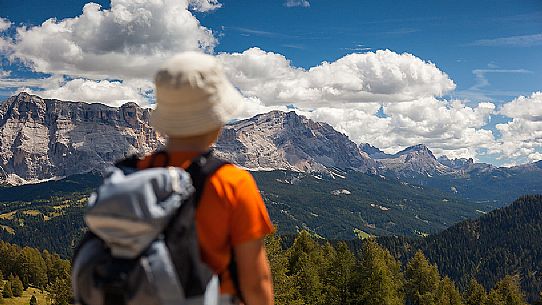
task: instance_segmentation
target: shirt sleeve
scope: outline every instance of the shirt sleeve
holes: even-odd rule
[[[246,171],[246,176],[237,184],[235,191],[235,201],[233,208],[231,223],[231,239],[234,246],[245,242],[262,238],[273,232],[274,229],[269,217],[268,212],[263,201],[253,177]]]

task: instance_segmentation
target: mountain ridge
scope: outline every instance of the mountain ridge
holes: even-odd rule
[[[388,154],[367,143],[358,145],[326,123],[316,122],[293,112],[272,111],[226,125],[215,146],[218,155],[250,170],[286,170],[302,172],[332,172],[336,170],[354,170],[362,173],[380,175],[409,183],[433,187],[447,193],[458,193],[471,200],[495,200],[502,205],[523,193],[509,192],[509,185],[531,192],[542,192],[538,182],[542,182],[542,162],[523,165],[510,168],[499,168],[485,163],[476,163],[471,159],[457,159],[451,160],[444,156],[437,158],[425,144],[414,145],[394,154]],[[0,104],[0,184],[20,184],[58,178],[91,171],[101,172],[115,161],[131,154],[145,154],[164,146],[166,139],[150,126],[149,119],[152,110],[142,108],[134,103],[128,103],[116,108],[97,103],[91,104],[45,99],[25,93],[21,93]],[[486,182],[496,178],[500,182],[499,190]],[[491,198],[483,197],[494,192]]]

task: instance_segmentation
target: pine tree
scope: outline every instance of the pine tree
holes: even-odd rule
[[[410,261],[408,262],[405,274],[406,280],[405,288],[406,294],[410,304],[417,305],[433,305],[435,300],[435,295],[440,283],[440,276],[437,267],[434,265],[430,264],[422,252],[418,251]]]
[[[329,260],[328,270],[323,278],[325,284],[326,304],[333,305],[345,305],[352,304],[353,293],[352,292],[352,281],[354,277],[354,272],[356,264],[356,259],[353,253],[351,252],[346,243],[340,241],[337,245],[336,250],[328,244],[324,249],[324,254]]]
[[[24,291],[24,289],[23,284],[18,275],[14,276],[10,275],[9,279],[11,286],[12,293],[14,297],[21,297]]]
[[[482,305],[486,304],[487,300],[487,293],[485,289],[476,279],[472,278],[469,283],[469,285],[466,290],[464,296],[464,301],[465,305]]]
[[[55,281],[47,286],[47,290],[49,293],[50,304],[51,303],[54,305],[69,305],[72,298],[70,281],[69,277],[58,277]]]
[[[446,276],[440,283],[436,294],[435,303],[441,305],[463,305],[462,298],[460,293],[451,279]]]
[[[9,280],[5,282],[2,293],[3,298],[11,298],[13,297],[13,293],[11,287],[11,283]]]
[[[265,240],[266,249],[272,273],[273,277],[273,282],[275,302],[276,305],[285,305],[296,304],[296,300],[298,300],[297,291],[293,285],[293,282],[290,276],[288,276],[288,258],[281,245],[281,238],[275,235],[270,235]]]
[[[32,297],[31,297],[29,305],[37,305],[37,300],[35,296],[36,295],[32,295]]]
[[[299,292],[299,294],[304,304],[308,304],[313,305],[322,304],[323,302],[322,292],[323,286],[319,276],[317,267],[311,260],[307,253],[302,253],[298,258],[297,263],[294,267],[295,272],[293,276],[294,282]]]
[[[487,305],[527,305],[524,294],[520,287],[519,280],[519,276],[506,276],[498,282],[489,294],[488,299]]]
[[[404,280],[402,273],[400,271],[400,263],[396,261],[390,253],[381,247],[373,240],[366,240],[363,244],[360,256],[361,258],[357,269],[358,273],[354,282],[356,293],[356,304],[387,305],[400,305],[404,304],[404,295],[402,291]]]

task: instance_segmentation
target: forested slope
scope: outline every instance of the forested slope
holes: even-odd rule
[[[453,278],[460,287],[466,287],[469,281],[473,277],[479,280],[486,288],[491,287],[501,278],[507,275],[518,275],[521,280],[521,284],[530,300],[535,300],[542,289],[542,195],[522,196],[507,207],[493,211],[475,220],[464,221],[442,232],[423,239],[412,239],[401,237],[385,237],[379,238],[379,243],[389,249],[394,256],[406,261],[418,250],[422,250],[431,262],[436,263],[441,273]]]

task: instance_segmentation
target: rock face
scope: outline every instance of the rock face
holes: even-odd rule
[[[394,172],[399,176],[404,176],[425,175],[429,176],[437,174],[442,174],[450,172],[450,168],[438,162],[432,152],[423,144],[413,146],[409,147],[391,156],[382,159],[378,159],[384,166],[386,170]]]
[[[77,103],[46,99],[24,93],[10,98],[0,105],[0,183],[17,184],[70,175],[90,171],[100,171],[113,162],[129,154],[149,152],[163,145],[165,140],[147,124],[151,110],[142,108],[131,102],[117,109],[100,104]]]
[[[10,98],[0,105],[0,183],[19,184],[66,176],[89,171],[101,171],[115,161],[128,155],[148,153],[165,145],[165,138],[159,135],[148,123],[151,110],[142,108],[130,102],[117,109],[100,104],[92,104],[43,99],[37,96],[22,93]],[[298,171],[325,171],[330,168],[351,169],[363,172],[375,173],[378,164],[344,135],[336,131],[328,124],[315,122],[292,112],[287,113],[274,111],[226,126],[216,145],[217,153],[241,166],[254,170],[283,169]]]
[[[250,119],[240,121],[225,128],[215,147],[220,155],[242,166],[253,169],[284,169],[300,171],[317,171],[331,168],[352,169],[363,172],[376,172],[377,163],[358,148],[356,144],[343,134],[336,131],[328,124],[316,122],[298,115],[294,112],[287,112],[273,111],[265,114],[258,115]]]
[[[134,154],[144,154],[163,147],[166,140],[149,125],[150,111],[130,102],[116,109],[105,105],[58,101],[22,93],[10,98],[0,105],[0,183],[19,184],[66,176],[91,171],[101,171],[118,159]],[[415,145],[395,154],[388,154],[366,143],[358,146],[341,133],[325,123],[316,122],[292,112],[274,111],[236,122],[225,127],[215,147],[218,155],[250,170],[264,170],[283,169],[297,171],[332,171],[336,169],[352,169],[359,172],[393,176],[419,183],[429,183],[425,180],[434,176],[469,177],[498,174],[502,176],[517,175],[527,172],[539,174],[542,170],[542,162],[524,165],[508,169],[475,162],[471,159],[449,159],[444,156],[437,159],[425,145]]]

